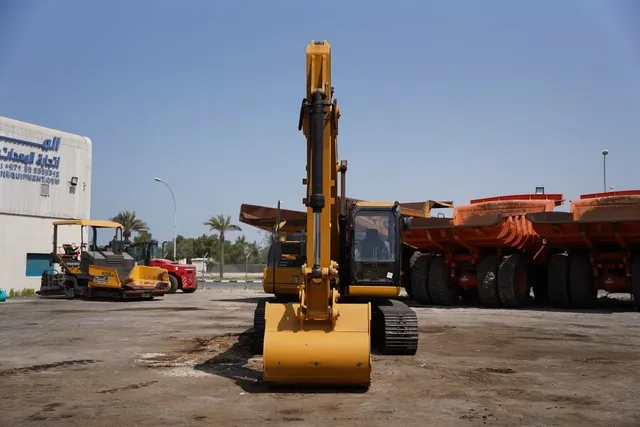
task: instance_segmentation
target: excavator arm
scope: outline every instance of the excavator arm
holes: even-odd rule
[[[331,283],[338,279],[337,258],[331,259],[337,252],[330,249],[338,243],[336,201],[337,161],[336,146],[339,112],[337,101],[333,99],[333,88],[331,84],[331,55],[329,43],[314,41],[307,49],[306,61],[307,77],[307,95],[301,106],[301,126],[307,141],[307,177],[305,181],[307,189],[307,196],[303,201],[307,209],[307,228],[310,232],[307,241],[308,263],[303,266],[304,279],[300,294],[302,316],[307,320],[328,320],[335,321],[337,314],[333,308],[338,291],[332,290]]]
[[[306,262],[302,267],[298,303],[266,303],[265,308],[265,328],[263,350],[263,376],[266,383],[309,385],[354,385],[369,386],[371,378],[370,336],[371,304],[339,304],[338,280],[338,263],[341,252],[338,224],[337,174],[340,168],[337,158],[337,133],[340,114],[331,83],[331,48],[330,43],[313,41],[306,49],[306,96],[302,103],[299,127],[307,139],[307,174],[303,182],[307,189],[305,198],[307,233]]]

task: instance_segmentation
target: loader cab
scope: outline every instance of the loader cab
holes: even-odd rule
[[[151,259],[158,258],[158,241],[152,240],[138,243],[133,243],[127,246],[126,252],[132,257],[133,257],[137,264],[145,265],[149,265]]]
[[[346,217],[342,219],[346,224],[344,247],[342,265],[346,266],[346,277],[341,277],[341,283],[351,286],[373,286],[396,287],[400,286],[402,259],[402,246],[401,241],[404,222],[400,214],[399,204],[361,204],[355,203],[347,208]]]

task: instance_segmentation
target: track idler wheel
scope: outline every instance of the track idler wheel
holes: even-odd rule
[[[500,301],[505,308],[519,308],[527,305],[530,300],[530,289],[533,277],[532,270],[532,262],[529,256],[524,253],[514,253],[516,254],[507,255],[502,258],[499,268],[498,277],[498,293]]]

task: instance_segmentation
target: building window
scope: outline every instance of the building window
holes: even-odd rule
[[[41,276],[44,271],[52,273],[53,271],[53,266],[50,266],[51,254],[33,253],[28,253],[26,259],[26,277],[37,277]]]
[[[41,196],[48,197],[49,195],[49,184],[42,183],[40,189],[40,194]]]

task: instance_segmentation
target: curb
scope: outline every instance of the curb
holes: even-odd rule
[[[227,280],[227,279],[222,280],[218,279],[214,279],[212,280],[208,280],[200,281],[200,283],[204,282],[205,283],[262,283],[262,280],[241,280],[231,279]]]

